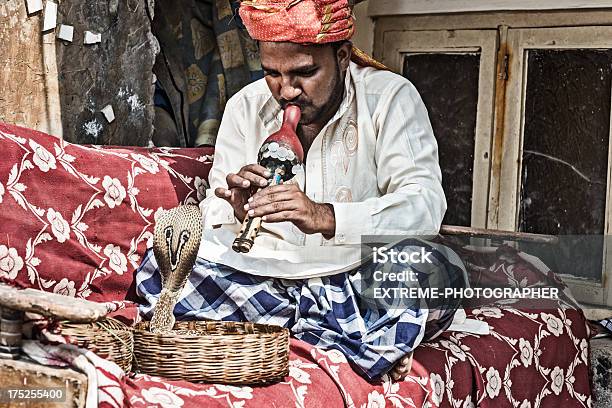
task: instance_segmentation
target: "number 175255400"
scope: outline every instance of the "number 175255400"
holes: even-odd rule
[[[35,388],[19,388],[0,388],[0,403],[5,402],[28,401],[61,402],[65,401],[66,397],[66,390],[63,388],[53,388],[49,387]]]

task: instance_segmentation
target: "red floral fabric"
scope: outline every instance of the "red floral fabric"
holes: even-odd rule
[[[74,145],[43,133],[0,123],[0,143],[2,154],[0,165],[0,276],[37,289],[100,301],[121,301],[126,298],[133,279],[133,273],[146,249],[151,243],[155,216],[163,209],[169,209],[181,204],[197,204],[205,195],[208,172],[212,163],[213,149],[128,148]]]
[[[564,300],[522,304],[505,301],[497,304],[472,304],[467,317],[486,321],[492,330],[487,336],[447,331],[434,341],[423,344],[416,349],[411,373],[404,382],[392,383],[386,376],[381,383],[370,384],[352,370],[343,355],[336,351],[323,351],[292,338],[289,376],[280,383],[265,387],[241,387],[168,381],[142,374],[128,375],[113,374],[100,362],[92,360],[98,370],[98,401],[101,407],[269,407],[438,407],[591,407],[588,352],[589,328],[581,311],[573,309],[569,292],[547,267],[526,255],[509,248],[478,253],[446,241],[463,258],[473,282],[493,286],[529,287],[544,284],[562,287]],[[71,145],[48,135],[0,123],[0,144],[3,156],[0,166],[0,278],[13,280],[31,287],[108,302],[126,316],[136,309],[128,303],[122,303],[132,283],[133,273],[150,239],[156,212],[184,203],[197,203],[203,198],[212,157],[211,149],[145,149]]]
[[[524,312],[518,310],[487,307],[468,311],[468,317],[486,321],[492,327],[489,335],[478,335],[448,331],[435,341],[422,344],[415,352],[412,370],[404,381],[393,383],[387,375],[380,383],[370,384],[352,370],[341,353],[335,350],[324,351],[292,338],[289,375],[283,382],[265,387],[240,387],[169,381],[145,375],[139,375],[125,380],[123,388],[128,406],[137,408],[152,407],[181,407],[185,408],[206,407],[345,407],[488,407],[591,407],[591,396],[588,375],[588,331],[581,313],[574,310],[550,309]]]

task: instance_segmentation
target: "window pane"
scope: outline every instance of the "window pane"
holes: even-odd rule
[[[525,105],[525,115],[519,225],[520,231],[546,234],[582,236],[566,252],[575,257],[580,246],[590,267],[564,272],[595,278],[601,278],[602,240],[592,236],[604,234],[609,139],[612,57],[612,50],[529,50],[527,57],[527,83]]]
[[[443,222],[450,225],[471,226],[472,191],[476,120],[478,97],[478,88],[480,61],[480,53],[421,53],[406,55],[402,74],[415,85],[421,95],[428,110],[434,133],[438,142],[440,161],[443,177],[443,186],[447,197],[448,209]]]

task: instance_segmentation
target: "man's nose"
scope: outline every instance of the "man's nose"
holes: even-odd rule
[[[280,95],[282,99],[289,101],[293,100],[300,96],[302,92],[301,88],[293,84],[288,81],[284,81],[281,85]]]

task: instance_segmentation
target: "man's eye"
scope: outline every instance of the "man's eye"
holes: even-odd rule
[[[264,71],[264,75],[266,76],[277,77],[279,76],[279,73],[275,72],[272,72]]]
[[[314,70],[311,70],[300,73],[300,76],[305,77],[310,77],[314,75],[317,71],[317,69],[312,69]]]

